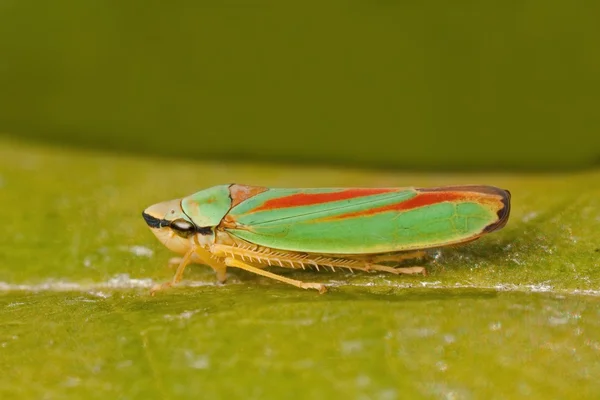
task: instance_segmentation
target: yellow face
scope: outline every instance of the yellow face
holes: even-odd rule
[[[142,215],[150,229],[162,244],[172,251],[181,254],[187,253],[193,245],[193,239],[197,231],[197,227],[190,220],[181,209],[181,199],[176,199],[153,205],[144,210]]]

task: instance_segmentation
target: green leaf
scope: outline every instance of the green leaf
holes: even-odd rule
[[[594,398],[600,390],[600,338],[600,171],[564,174],[422,174],[323,168],[180,161],[31,146],[5,139],[0,142],[0,356],[0,398],[88,398],[331,398],[336,397],[386,399],[409,398]],[[227,285],[216,285],[210,268],[190,266],[181,287],[149,296],[150,286],[168,280],[174,272],[166,266],[171,255],[146,228],[140,212],[149,204],[189,194],[199,189],[228,182],[272,186],[424,186],[473,183],[492,184],[511,190],[514,208],[507,227],[468,245],[434,251],[427,277],[408,277],[380,274],[275,270],[296,279],[328,283],[332,289],[323,296],[239,271],[230,271]]]

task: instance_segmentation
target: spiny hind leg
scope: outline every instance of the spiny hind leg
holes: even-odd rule
[[[312,256],[301,253],[271,253],[269,249],[259,251],[237,247],[222,245],[212,245],[211,252],[220,257],[226,257],[244,263],[248,260],[252,263],[250,266],[256,269],[260,269],[270,266],[277,266],[296,269],[298,268],[313,267],[318,270],[318,266],[328,267],[332,269],[339,268],[354,270],[371,271],[382,271],[395,274],[426,274],[425,268],[419,266],[400,268],[395,268],[390,266],[380,265],[374,262],[367,256],[352,257],[344,258],[320,256]],[[396,261],[407,259],[416,258],[423,256],[425,252],[415,252],[404,254],[393,254],[391,260]]]
[[[367,263],[364,270],[369,271],[381,271],[396,274],[416,275],[419,274],[423,275],[427,275],[426,268],[421,266],[401,267],[392,267],[374,264]]]
[[[367,265],[371,270],[388,272],[396,274],[404,274],[409,275],[418,274],[427,275],[426,267],[421,266],[399,267],[393,267],[381,265],[376,265],[380,263],[391,262],[399,263],[408,260],[418,260],[426,258],[429,255],[424,251],[421,250],[417,251],[389,254],[377,255],[367,258]]]
[[[369,261],[373,263],[392,262],[402,262],[408,260],[418,260],[423,259],[427,257],[427,253],[422,250],[418,250],[420,251],[415,251],[400,253],[387,254],[379,255],[375,255],[368,258]]]
[[[276,280],[282,282],[292,285],[299,288],[306,289],[314,289],[321,293],[325,293],[327,289],[326,289],[325,285],[317,283],[304,282],[289,278],[281,276],[265,270],[248,264],[237,259],[228,256],[225,260],[225,264],[228,266],[237,268]]]

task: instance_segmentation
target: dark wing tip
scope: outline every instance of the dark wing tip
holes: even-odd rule
[[[492,232],[500,229],[504,227],[507,223],[510,215],[511,204],[511,195],[510,191],[497,188],[495,188],[497,194],[501,195],[503,207],[497,211],[498,220],[491,224],[486,227],[483,232],[486,233]]]

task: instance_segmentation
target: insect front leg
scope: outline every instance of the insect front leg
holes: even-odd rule
[[[327,290],[325,285],[317,283],[309,283],[296,280],[281,276],[265,270],[260,268],[258,268],[243,262],[232,257],[227,257],[225,260],[225,265],[241,269],[282,282],[292,285],[299,288],[306,289],[313,289],[318,290],[321,294],[326,292]]]
[[[219,283],[225,283],[226,279],[226,266],[219,263],[211,263],[210,267],[215,271],[217,279]],[[183,259],[182,257],[172,257],[168,262],[168,267],[172,269],[177,268],[181,263]],[[194,263],[191,260],[189,263],[190,264]]]
[[[199,246],[194,246],[187,252],[181,260],[177,268],[176,272],[171,281],[155,286],[151,289],[151,295],[154,295],[156,292],[173,286],[180,282],[183,276],[185,269],[192,261],[196,256],[202,263],[211,267],[216,273],[218,281],[221,283],[225,282],[226,278],[226,265],[211,258],[211,254],[206,250]]]
[[[171,281],[162,284],[156,285],[151,289],[151,295],[154,296],[157,291],[163,290],[172,286],[176,284],[180,281],[184,271],[187,266],[190,262],[194,253],[195,248],[191,248],[184,256],[181,260],[178,266],[175,274]]]

